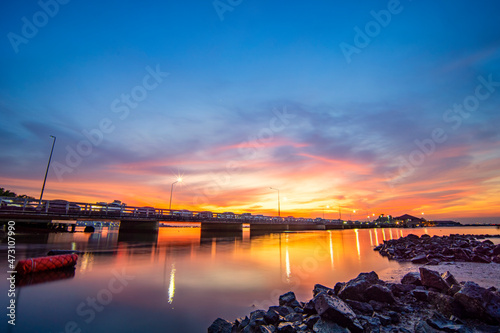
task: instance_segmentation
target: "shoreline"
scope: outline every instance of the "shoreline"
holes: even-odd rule
[[[423,266],[418,267],[418,272],[412,271],[405,274],[401,280],[392,282],[381,279],[375,272],[361,273],[356,278],[346,282],[338,282],[332,287],[315,284],[312,299],[300,303],[291,291],[279,296],[279,301],[277,305],[253,311],[247,316],[230,321],[218,317],[208,329],[208,333],[219,333],[258,332],[313,333],[342,332],[346,333],[383,332],[462,332],[471,333],[476,332],[495,333],[500,331],[500,293],[496,287],[483,287],[472,281],[459,282],[453,274],[446,270],[443,274]],[[494,263],[485,265],[500,265]]]
[[[482,263],[460,262],[444,262],[437,265],[430,266],[428,265],[420,265],[409,263],[399,263],[402,265],[398,268],[388,268],[378,273],[381,279],[393,283],[398,283],[407,274],[411,272],[418,272],[421,267],[425,267],[436,271],[442,274],[448,271],[454,275],[459,282],[466,281],[471,281],[476,283],[483,288],[487,288],[494,287],[500,290],[500,264],[494,263]]]
[[[280,296],[278,305],[264,309],[252,311],[248,316],[230,321],[218,317],[208,329],[208,333],[263,332],[284,332],[288,333],[329,332],[500,332],[500,245],[485,239],[485,235],[418,236],[412,234],[395,240],[385,241],[373,250],[400,263],[399,268],[389,268],[380,272],[360,273],[356,278],[346,282],[337,282],[334,287],[316,284],[313,291],[313,298],[305,302],[299,302],[292,291]]]

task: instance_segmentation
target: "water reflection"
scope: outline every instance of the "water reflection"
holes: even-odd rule
[[[17,274],[15,283],[16,287],[20,287],[37,284],[57,281],[59,280],[70,279],[75,276],[75,268],[68,268],[64,269],[61,269],[45,271],[23,275]]]
[[[170,281],[168,291],[168,303],[172,305],[173,301],[175,293],[175,275],[176,271],[175,267],[175,263],[173,263],[172,266],[170,276]]]
[[[286,257],[285,255],[286,271],[286,276],[287,282],[290,282],[291,272],[290,260],[289,256],[288,241],[288,234],[286,234],[285,239]]]
[[[334,267],[334,261],[333,250],[333,246],[332,231],[328,231],[329,233],[330,249],[329,247],[330,253],[331,268],[333,271]]]
[[[87,271],[91,272],[93,267],[94,259],[94,254],[90,252],[87,252],[82,255],[79,255],[79,271],[83,273]]]
[[[316,283],[333,287],[336,282],[352,279],[360,273],[375,270],[378,274],[401,265],[381,256],[373,249],[381,240],[411,233],[419,235],[426,233],[440,235],[454,233],[499,234],[500,230],[491,228],[362,229],[272,233],[251,237],[247,228],[238,235],[205,234],[200,228],[160,228],[158,233],[150,237],[127,235],[125,239],[114,230],[93,234],[69,233],[29,238],[29,242],[17,244],[17,259],[44,254],[50,249],[71,249],[86,252],[79,257],[74,277],[53,280],[49,283],[39,283],[23,290],[22,304],[18,309],[20,316],[29,315],[31,320],[19,321],[18,331],[64,331],[64,325],[69,320],[76,321],[83,332],[109,332],[110,328],[114,331],[132,332],[145,331],[191,332],[204,331],[216,317],[235,318],[246,315],[252,310],[278,303],[278,295],[293,289],[300,301],[311,299],[311,291]],[[112,272],[133,276],[102,312],[97,313],[94,321],[87,323],[76,314],[76,306],[89,297],[96,297],[101,290],[105,290],[114,276]],[[0,272],[0,288],[7,289],[5,272]],[[6,261],[6,243],[1,243],[0,260]],[[39,307],[40,302],[49,300],[50,306]]]
[[[358,257],[359,261],[361,258],[360,244],[359,239],[359,229],[354,229],[354,231],[356,235],[356,242]]]

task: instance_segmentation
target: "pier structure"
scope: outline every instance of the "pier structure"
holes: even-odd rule
[[[115,201],[114,203],[94,203],[72,202],[61,200],[42,200],[0,197],[0,224],[13,220],[19,223],[33,225],[40,228],[55,229],[66,231],[75,230],[76,223],[84,221],[103,221],[120,223],[119,231],[125,233],[158,232],[160,222],[174,221],[184,223],[199,222],[203,231],[210,232],[241,232],[245,223],[255,233],[293,231],[346,229],[375,227],[374,223],[351,221],[331,220],[318,218],[314,219],[257,215],[252,215],[248,213],[238,214],[230,212],[219,213],[213,212],[164,209],[159,209],[152,207],[142,207],[128,206]]]

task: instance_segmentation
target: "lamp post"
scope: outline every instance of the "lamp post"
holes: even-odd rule
[[[49,136],[53,138],[53,141],[52,146],[49,158],[45,175],[42,187],[39,201],[39,205],[41,205],[43,194],[45,186],[48,173],[52,156],[56,140],[56,137],[52,135]]]
[[[176,181],[171,184],[170,202],[169,206],[169,210],[171,210],[172,200],[173,188],[174,184],[179,183],[177,182],[182,182],[182,178],[180,176]]]
[[[274,188],[270,187],[270,189],[275,190],[277,190],[278,194],[278,215],[280,218],[280,200],[279,189]]]

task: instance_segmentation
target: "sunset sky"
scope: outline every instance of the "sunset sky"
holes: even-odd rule
[[[422,214],[432,219],[500,217],[500,2],[496,1],[356,1],[227,1],[89,1],[5,1],[0,12],[1,56],[0,91],[0,186],[38,199],[52,143],[51,134],[57,138],[43,199],[61,199],[88,202],[121,200],[129,205],[168,208],[172,183],[181,175],[183,182],[174,185],[173,209],[247,212],[258,214],[277,214],[277,192],[269,187],[280,189],[281,215],[337,218],[340,205],[344,218],[363,219],[372,214]]]

